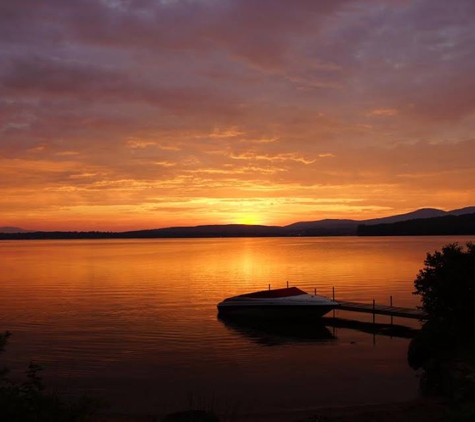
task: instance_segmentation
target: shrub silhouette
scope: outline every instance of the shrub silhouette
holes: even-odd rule
[[[100,401],[85,397],[74,400],[66,400],[57,394],[45,392],[40,373],[42,369],[38,364],[31,362],[26,371],[27,379],[24,383],[18,383],[14,382],[8,378],[9,371],[7,367],[0,365],[0,420],[11,422],[78,422],[87,421],[92,414],[100,407]],[[8,331],[0,335],[0,354],[4,351],[7,340],[11,335]]]
[[[408,352],[408,362],[415,369],[424,368],[420,386],[422,394],[435,394],[458,399],[473,399],[475,395],[475,340],[472,333],[475,320],[475,249],[474,243],[467,243],[465,248],[455,243],[444,246],[441,251],[427,254],[424,268],[420,270],[414,283],[416,294],[421,296],[422,309],[427,313],[427,319],[418,335],[411,341]]]
[[[416,289],[414,293],[421,296],[423,310],[428,314],[428,321],[441,323],[458,333],[464,332],[467,327],[472,327],[475,320],[474,306],[475,302],[475,245],[467,242],[466,249],[455,243],[444,246],[441,252],[437,251],[432,254],[428,253],[425,262],[425,266],[418,274],[414,284]]]

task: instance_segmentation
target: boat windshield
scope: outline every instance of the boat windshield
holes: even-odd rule
[[[267,290],[246,294],[241,295],[237,297],[254,298],[277,298],[295,296],[299,295],[308,294],[307,293],[295,287],[288,288],[279,289],[271,290]]]

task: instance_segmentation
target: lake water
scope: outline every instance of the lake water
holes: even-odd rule
[[[69,393],[86,393],[107,399],[112,412],[160,414],[186,408],[190,401],[225,411],[235,408],[244,413],[292,412],[312,408],[407,400],[418,396],[418,378],[406,363],[407,339],[376,336],[345,328],[311,329],[304,333],[278,332],[226,323],[217,318],[216,304],[225,297],[268,288],[285,287],[286,281],[305,290],[330,296],[335,286],[336,299],[388,303],[391,294],[396,306],[415,307],[419,298],[412,295],[413,281],[427,253],[453,241],[466,242],[468,238],[434,237],[361,238],[354,237],[328,238],[159,239],[145,240],[0,241],[0,330],[9,329],[13,334],[3,357],[13,370],[13,377],[19,377],[32,359],[44,366],[43,376],[48,386]],[[348,312],[337,311],[338,317],[353,317]],[[377,316],[379,322],[388,322],[388,317]]]

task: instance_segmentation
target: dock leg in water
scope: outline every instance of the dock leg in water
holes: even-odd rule
[[[375,322],[375,299],[373,299],[373,325]]]

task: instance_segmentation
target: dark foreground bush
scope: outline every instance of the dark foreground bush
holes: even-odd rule
[[[0,364],[0,421],[5,422],[78,422],[87,421],[91,415],[97,411],[100,406],[100,401],[85,397],[75,399],[67,400],[57,394],[46,392],[40,376],[41,367],[34,363],[30,363],[26,372],[27,380],[22,383],[18,383],[14,382],[8,378],[8,369],[4,366]],[[0,335],[0,353],[4,351],[5,346],[10,333],[6,332]]]
[[[475,244],[468,243],[465,249],[457,244],[450,244],[443,247],[442,251],[427,255],[425,266],[419,273],[414,283],[416,289],[415,294],[421,295],[422,308],[428,317],[419,334],[411,341],[408,352],[408,362],[415,369],[424,369],[420,385],[422,394],[439,395],[458,400],[475,400],[475,339],[473,335],[473,329],[475,322]]]
[[[466,249],[455,243],[444,246],[441,251],[437,251],[432,254],[428,253],[425,262],[425,266],[419,273],[414,283],[416,291],[414,293],[421,296],[423,310],[427,313],[429,322],[434,322],[443,324],[463,338],[467,336],[473,328],[475,323],[475,314],[474,310],[475,300],[475,244],[467,242]]]

